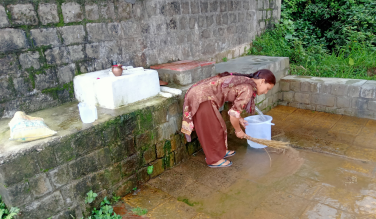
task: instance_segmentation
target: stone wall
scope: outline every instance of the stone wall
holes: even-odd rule
[[[299,108],[338,114],[375,119],[376,117],[376,82],[372,81],[353,79],[327,78],[295,76],[286,76],[281,81],[281,92],[279,99],[283,101],[279,104],[287,105]]]
[[[116,60],[122,64],[145,67],[174,60],[194,59],[220,60],[224,57],[231,58],[241,55],[254,38],[280,17],[280,0],[142,0],[42,0],[38,1],[28,0],[1,0],[0,6],[0,118],[11,118],[16,110],[31,112],[59,105],[74,99],[72,80],[75,75],[109,68],[112,60]]]
[[[191,143],[186,143],[184,136],[176,132],[181,128],[182,102],[183,96],[168,99],[160,97],[138,103],[139,109],[123,114],[124,109],[116,112],[117,116],[113,116],[108,120],[108,111],[99,111],[99,120],[92,124],[82,124],[79,120],[76,104],[69,103],[40,112],[49,126],[58,131],[59,136],[27,143],[8,143],[14,145],[23,146],[23,149],[0,156],[0,194],[8,207],[20,207],[22,215],[18,218],[43,218],[64,219],[74,217],[79,218],[84,214],[88,215],[91,208],[97,207],[106,195],[109,199],[115,194],[119,196],[124,196],[140,184],[187,159],[187,157],[201,148],[196,137]],[[84,202],[86,193],[91,190],[98,193],[97,201],[89,205]],[[61,115],[65,121],[69,121],[66,128],[61,122],[53,123],[53,112],[72,112]],[[149,176],[146,168],[152,164],[154,168],[153,173]],[[68,134],[64,134],[67,129],[72,131]],[[18,147],[9,147],[10,151]]]

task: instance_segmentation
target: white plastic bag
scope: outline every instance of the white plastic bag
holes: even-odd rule
[[[49,128],[44,122],[43,118],[33,117],[27,115],[23,112],[21,111],[17,111],[11,121],[8,124],[10,128],[10,140],[13,140],[21,142],[26,142],[35,140],[43,138],[49,137],[56,134],[57,132],[50,129]]]

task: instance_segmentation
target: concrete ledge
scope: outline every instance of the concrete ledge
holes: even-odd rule
[[[77,103],[71,103],[30,114],[30,115],[44,118],[47,125],[58,132],[57,136],[26,143],[21,143],[9,141],[9,119],[0,119],[0,193],[8,207],[16,206],[20,207],[22,214],[20,218],[46,218],[58,215],[72,215],[79,218],[93,207],[98,207],[99,203],[85,205],[84,200],[88,191],[92,190],[100,195],[98,200],[102,200],[104,196],[111,197],[113,193],[122,197],[139,184],[147,181],[152,177],[159,175],[165,170],[187,159],[189,155],[201,149],[197,139],[189,143],[185,143],[185,137],[177,132],[181,128],[182,102],[184,94],[171,98],[155,97],[119,109],[113,110],[98,108],[98,120],[91,124],[83,124],[79,117]],[[147,175],[146,167],[150,165],[154,165],[154,171],[152,175]]]
[[[214,66],[215,62],[197,61],[187,60],[183,60],[185,61],[180,61],[169,63],[158,65],[150,66],[150,68],[158,71],[159,77],[162,80],[170,83],[174,83],[180,85],[188,85],[210,77],[215,75],[215,70]]]
[[[280,97],[281,104],[291,106],[298,108],[352,116],[374,119],[376,118],[376,81],[371,81],[355,79],[327,78],[300,76],[287,76],[281,79],[281,89],[282,93]]]

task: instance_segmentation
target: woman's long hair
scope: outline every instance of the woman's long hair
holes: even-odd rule
[[[259,70],[254,73],[248,74],[232,73],[226,72],[218,74],[219,77],[232,76],[240,76],[257,79],[265,79],[265,83],[267,83],[275,85],[276,83],[276,79],[274,75],[270,70],[266,69],[263,69]]]

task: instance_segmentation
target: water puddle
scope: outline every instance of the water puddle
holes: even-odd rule
[[[136,203],[140,205],[149,201],[160,200],[157,205],[151,207],[147,217],[155,218],[163,212],[161,206],[168,206],[171,212],[177,211],[183,218],[182,209],[194,209],[199,218],[281,218],[285,219],[294,218],[358,218],[371,216],[376,214],[376,181],[373,174],[376,164],[372,162],[362,162],[324,154],[293,149],[282,153],[268,149],[272,160],[271,168],[269,158],[264,150],[251,148],[246,145],[245,141],[235,138],[229,138],[229,149],[236,150],[237,154],[229,159],[235,164],[229,168],[212,169],[207,167],[204,160],[205,155],[201,152],[184,163],[165,172],[161,175],[149,181],[147,185],[160,193],[153,192],[164,199],[153,198],[153,193],[143,195],[142,189],[138,196],[128,196],[127,203]],[[185,210],[189,216],[194,215],[192,211]]]

